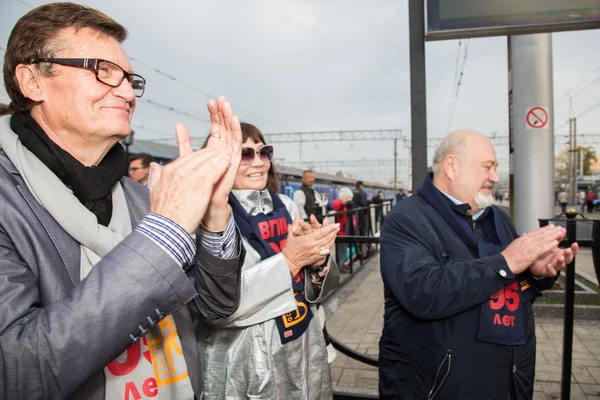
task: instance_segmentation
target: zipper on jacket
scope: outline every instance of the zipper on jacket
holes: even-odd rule
[[[439,391],[450,373],[451,369],[451,365],[452,353],[450,349],[447,349],[446,354],[439,366],[435,377],[433,385],[430,391],[428,396],[428,400],[433,400]],[[446,361],[448,365],[445,373],[440,377],[440,373]],[[438,386],[437,383],[439,378],[442,378]]]

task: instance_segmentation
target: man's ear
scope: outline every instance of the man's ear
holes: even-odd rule
[[[40,75],[34,71],[35,66],[31,65],[19,64],[16,68],[15,75],[22,94],[27,98],[35,102],[42,102],[45,98],[45,92],[39,81]]]
[[[458,160],[455,155],[452,155],[452,154],[445,157],[443,164],[444,173],[448,179],[449,180],[453,182],[455,181],[457,176],[458,176],[458,170],[459,166],[458,164]]]

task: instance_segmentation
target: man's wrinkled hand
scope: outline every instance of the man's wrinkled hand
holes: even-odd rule
[[[229,156],[216,149],[208,148],[196,151],[192,150],[189,131],[183,124],[176,124],[176,133],[180,154],[178,158],[165,166],[161,166],[156,163],[150,165],[151,171],[149,183],[150,195],[150,210],[175,222],[191,234],[197,229],[205,214],[212,196],[213,188],[225,173],[229,164]]]
[[[553,277],[557,275],[559,271],[563,270],[573,261],[574,257],[579,251],[579,245],[575,242],[569,249],[561,249],[559,248],[549,255],[545,257],[537,259],[530,267],[529,270],[534,276],[539,278],[544,277]]]

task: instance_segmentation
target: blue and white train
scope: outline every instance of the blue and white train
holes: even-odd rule
[[[328,209],[331,209],[333,200],[339,198],[339,190],[343,187],[348,187],[351,191],[355,189],[356,180],[323,173],[315,171],[315,188],[327,198]],[[293,198],[293,192],[301,186],[303,169],[281,166],[283,165],[275,165],[279,186],[279,192]],[[393,187],[363,180],[366,191],[370,199],[380,190],[384,192],[384,199],[391,199],[395,197],[395,193]]]

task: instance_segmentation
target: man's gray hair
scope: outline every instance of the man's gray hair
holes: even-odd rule
[[[439,174],[442,171],[444,159],[451,154],[460,154],[461,150],[465,144],[465,135],[463,135],[458,132],[453,132],[446,137],[439,145],[435,151],[432,165],[432,169],[434,176]]]

